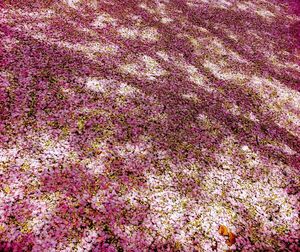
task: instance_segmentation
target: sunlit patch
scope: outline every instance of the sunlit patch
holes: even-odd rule
[[[258,15],[270,20],[275,17],[275,14],[269,11],[264,9],[259,9],[261,10],[257,10],[256,12]]]
[[[150,204],[151,211],[144,222],[146,227],[151,229],[153,233],[157,233],[163,236],[163,237],[173,233],[176,231],[175,226],[180,227],[184,226],[182,219],[186,211],[185,209],[188,204],[188,199],[182,196],[177,192],[170,187],[172,183],[172,177],[166,174],[160,177],[148,174],[147,177],[148,189],[145,191],[133,191],[129,193],[126,197],[132,204],[137,204],[136,200],[141,200]],[[183,232],[183,233],[176,232],[176,237],[179,241],[184,243],[187,238],[187,234]],[[149,225],[151,222],[155,222],[155,226]]]
[[[218,121],[214,118],[206,115],[204,114],[199,114],[197,117],[198,124],[204,129],[212,136],[216,137],[220,136],[221,133],[222,135],[222,127],[219,121]]]
[[[10,9],[8,13],[13,14],[17,14],[23,17],[27,17],[28,16],[37,20],[42,20],[46,18],[51,18],[55,16],[55,11],[50,9],[42,9],[38,11],[31,11],[29,12],[23,9],[15,8],[11,9]]]
[[[140,7],[146,10],[150,13],[154,14],[158,16],[160,16],[160,20],[163,24],[167,24],[173,21],[174,21],[174,19],[169,17],[167,13],[166,7],[166,3],[158,2],[157,4],[156,2],[156,7],[152,9],[153,8],[148,8],[145,4],[141,4],[141,6]]]
[[[138,37],[139,31],[135,29],[131,29],[126,27],[122,27],[124,28],[119,28],[118,31],[122,37],[129,39],[134,39]]]
[[[249,1],[247,2],[241,2],[236,4],[236,5],[238,9],[243,11],[254,12],[259,16],[266,19],[268,21],[272,21],[281,10],[281,12],[283,11],[280,7],[276,6],[269,2],[267,4],[270,6],[268,7],[272,7],[273,12],[265,8],[264,7],[263,1],[260,1],[256,4],[253,3]]]
[[[156,28],[150,27],[146,28],[145,28],[141,31],[140,35],[143,41],[144,40],[150,42],[154,42],[158,40],[159,38],[160,37],[158,32]]]
[[[138,75],[139,71],[138,72],[139,66],[137,64],[133,63],[129,63],[127,64],[121,65],[120,68],[121,72],[131,74]]]
[[[123,27],[118,29],[118,33],[123,37],[129,39],[137,39],[139,38],[145,41],[150,42],[154,42],[158,40],[159,39],[159,35],[158,30],[152,27],[142,28],[144,29],[137,28],[139,29],[135,28],[135,29],[127,27]]]
[[[284,66],[300,72],[300,65],[292,62],[286,62],[284,65],[284,63],[280,65],[283,66]]]
[[[82,0],[64,0],[64,1],[68,6],[72,8],[76,8],[81,1]]]
[[[16,148],[4,149],[0,149],[0,162],[6,163],[7,162],[11,160],[12,159],[16,158],[17,154],[19,150],[15,147]]]
[[[47,42],[52,42],[50,43],[55,44],[63,48],[67,48],[75,51],[79,51],[85,54],[89,57],[93,59],[98,56],[101,56],[101,54],[108,54],[114,55],[118,52],[119,48],[117,45],[113,44],[107,44],[99,42],[92,42],[84,44],[76,43],[72,43],[64,41],[57,41],[54,39],[49,38],[44,34],[37,34],[38,38],[43,40],[47,40]]]
[[[234,220],[237,216],[237,213],[230,208],[230,207],[226,206],[220,202],[215,202],[204,207],[201,224],[202,229],[213,237],[217,238],[218,237],[217,232],[219,224],[221,223],[227,226],[231,226],[233,231],[235,232],[234,224]]]
[[[246,181],[241,188],[242,190],[246,190],[247,192],[243,194],[237,195],[236,192],[231,192],[238,197],[246,199],[249,201],[250,198],[252,202],[244,203],[249,209],[250,213],[256,218],[264,222],[264,225],[267,225],[276,232],[276,226],[287,225],[290,229],[294,220],[297,216],[296,212],[292,207],[289,202],[288,196],[286,192],[282,189],[275,188],[265,183],[260,183],[248,184]],[[276,217],[273,221],[268,220],[268,215],[273,213],[273,210],[276,210],[276,208],[280,210]]]
[[[216,159],[220,166],[221,167],[225,170],[238,171],[239,166],[238,168],[236,165],[236,156],[238,152],[239,154],[239,163],[243,166],[244,172],[251,174],[257,167],[262,166],[263,162],[260,158],[260,154],[252,150],[251,149],[248,145],[244,145],[240,146],[238,145],[238,141],[234,136],[230,136],[225,139],[220,145],[220,152],[216,155]]]
[[[178,67],[184,71],[186,71],[190,81],[194,83],[198,86],[202,88],[206,91],[210,93],[214,92],[215,90],[209,83],[209,82],[205,76],[205,75],[199,73],[198,68],[193,65],[189,64],[182,58],[178,58],[172,57],[174,58],[171,58],[176,65]]]
[[[227,80],[238,79],[242,80],[248,77],[246,76],[248,75],[244,75],[239,73],[235,73],[231,71],[232,72],[224,71],[222,68],[222,66],[206,60],[203,65],[205,67],[209,69],[214,75],[220,79]]]
[[[161,58],[166,61],[169,61],[170,59],[169,55],[164,51],[159,51],[155,53]]]
[[[118,91],[119,94],[127,96],[129,95],[133,95],[138,93],[140,92],[139,89],[125,83],[120,83],[120,85]]]
[[[148,8],[146,4],[144,3],[140,3],[138,6],[143,9],[147,9]]]
[[[255,114],[251,111],[250,112],[245,114],[244,116],[248,119],[254,122],[259,122],[260,121]]]
[[[84,27],[78,27],[77,30],[88,35],[89,36],[94,37],[96,40],[98,37],[97,32],[94,31],[94,29],[92,29]],[[77,26],[76,23],[75,26]]]
[[[157,61],[151,57],[146,55],[143,55],[141,58],[141,60],[145,63],[146,67],[145,77],[146,76],[152,80],[156,79],[156,77],[162,76],[166,74],[166,71],[162,69]]]
[[[104,79],[100,79],[89,77],[86,82],[86,87],[90,90],[97,92],[104,92],[106,91],[108,86],[111,85],[112,85],[112,80]]]
[[[151,14],[155,14],[156,12],[156,10],[152,8],[149,8],[146,3],[140,3],[138,6],[142,9],[143,9],[150,13]]]
[[[172,22],[173,21],[175,21],[171,18],[167,17],[163,17],[162,19],[161,17],[161,22],[164,24],[168,24]]]
[[[113,25],[114,27],[116,24],[116,19],[112,18],[108,13],[105,13],[98,15],[95,19],[92,24],[93,27],[98,28],[104,28],[109,24]]]
[[[135,145],[128,143],[127,142],[125,146],[119,146],[118,148],[118,152],[121,156],[125,157],[133,155],[138,156],[142,156],[147,154],[149,149],[150,149],[151,145],[152,144],[137,144]]]
[[[276,111],[278,114],[277,118],[274,118],[275,122],[282,127],[289,129],[297,135],[299,133],[300,121],[296,111],[299,110],[300,98],[299,92],[291,89],[284,85],[276,79],[268,79],[256,76],[253,76],[248,84],[259,96],[268,101],[267,106],[269,110]]]
[[[184,65],[184,69],[188,72],[189,76],[189,80],[197,85],[201,87],[205,90],[209,92],[213,92],[214,90],[213,88],[209,86],[208,82],[205,77],[204,75],[199,74],[198,70],[195,66],[189,65]]]
[[[151,216],[156,222],[157,231],[161,232],[163,235],[167,233],[173,232],[174,230],[173,228],[175,224],[178,225],[182,220],[183,214],[184,216],[185,211],[183,207],[184,203],[186,200],[180,196],[177,192],[164,190],[160,192],[159,191],[155,192],[151,195],[149,199],[151,203],[151,209],[153,209]],[[187,240],[185,236],[181,237],[183,241]]]
[[[186,2],[187,6],[191,7],[189,8],[199,7],[199,3],[202,2],[207,2],[205,1],[200,1],[190,0]]]
[[[271,185],[263,180],[258,182],[252,182],[243,178],[242,178],[228,170],[214,170],[206,175],[206,179],[204,180],[205,186],[204,188],[210,192],[210,194],[217,194],[221,195],[224,188],[234,188],[234,190],[228,190],[226,197],[228,198],[232,198],[231,202],[235,199],[240,199],[234,203],[238,206],[240,203],[247,208],[251,216],[267,225],[276,232],[277,225],[286,225],[290,228],[292,228],[292,224],[296,217],[296,210],[292,208],[289,202],[288,196],[284,190],[280,188],[276,188],[275,185]],[[221,217],[220,213],[214,215],[217,215],[219,220],[225,223],[233,223],[236,217],[230,210],[225,216],[225,219]],[[279,210],[277,218],[272,221],[268,220],[268,215],[273,213],[272,210],[276,206]],[[216,207],[214,207],[212,211],[216,211]],[[207,222],[212,224],[213,220]]]
[[[120,67],[120,70],[125,73],[128,73],[133,75],[142,76],[146,77],[149,80],[156,80],[157,77],[162,76],[166,74],[166,71],[160,67],[159,63],[156,60],[149,56],[145,55],[144,55],[140,57],[139,58],[137,63],[133,63],[125,64]]]
[[[126,199],[133,205],[134,205],[142,201],[149,204],[151,211],[141,225],[147,227],[151,235],[151,231],[162,237],[167,237],[172,234],[178,246],[185,250],[189,250],[193,247],[191,237],[198,238],[197,233],[204,232],[208,235],[205,238],[201,236],[201,241],[210,247],[212,244],[210,238],[218,238],[217,230],[220,223],[224,223],[231,227],[235,232],[235,228],[233,224],[238,214],[235,212],[227,205],[221,203],[199,204],[193,199],[181,195],[176,191],[172,189],[176,182],[178,176],[171,171],[159,176],[151,174],[147,174],[147,190],[139,191],[133,191],[126,195]],[[196,174],[191,175],[187,168],[187,175],[185,176],[197,176],[199,169],[193,170]],[[183,216],[189,221],[183,221]],[[179,171],[180,171],[186,167],[180,167]],[[215,184],[212,180],[210,184]],[[151,220],[155,225],[151,225]],[[211,195],[210,190],[208,195]],[[129,233],[134,231],[132,229]]]
[[[187,6],[189,6],[191,8],[196,8],[194,9],[201,7],[203,5],[205,6],[207,4],[217,7],[217,8],[226,9],[232,6],[232,1],[224,0],[189,0],[187,1],[186,2]]]
[[[293,150],[287,145],[278,141],[274,141],[265,145],[272,148],[275,150],[283,151],[288,154],[291,155],[296,155],[297,153],[297,152]]]
[[[165,13],[166,15],[166,3],[162,2],[157,2],[159,3],[156,3],[157,8],[160,13],[164,15]]]
[[[105,166],[103,162],[103,161],[96,159],[98,160],[88,160],[84,161],[85,164],[88,172],[93,175],[96,175],[103,174],[103,173],[105,170]],[[98,152],[105,151],[100,149]],[[99,148],[101,148],[100,146]]]
[[[227,33],[227,36],[231,39],[236,42],[238,42],[240,38],[239,37],[234,31],[232,31],[229,29],[224,28],[223,31]],[[231,54],[238,54],[233,51],[231,51]]]
[[[197,49],[201,48],[201,46],[198,40],[195,38],[188,35],[185,37],[187,37],[192,45]]]
[[[51,136],[47,133],[40,132],[35,132],[26,134],[26,138],[36,142],[36,147],[39,151],[39,156],[26,153],[27,152],[23,153],[20,146],[24,144],[24,142],[17,141],[17,143],[15,147],[8,149],[4,149],[0,151],[0,157],[3,163],[13,163],[19,167],[22,172],[38,173],[46,170],[48,165],[51,165],[59,160],[67,159],[70,160],[76,158],[71,150],[70,146],[68,141],[64,140],[53,140]],[[1,160],[0,165],[1,167]],[[1,174],[1,168],[0,171]]]
[[[241,146],[241,152],[242,154],[244,159],[244,163],[248,169],[255,169],[258,165],[262,164],[262,163],[259,157],[259,153],[257,153],[251,150],[248,145],[245,145]]]
[[[232,59],[240,63],[245,63],[249,62],[247,60],[242,58],[239,54],[233,51],[230,51],[229,54],[231,58]],[[240,75],[242,75],[241,73]]]
[[[194,102],[198,102],[199,100],[198,96],[196,95],[198,94],[192,93],[187,93],[189,94],[184,94],[181,96],[185,99],[190,100]]]
[[[205,114],[199,114],[197,117],[197,119],[201,122],[205,122],[209,120],[207,115]]]
[[[82,47],[83,51],[85,51],[91,53],[97,53],[112,54],[116,54],[118,50],[118,46],[113,44],[108,44],[92,43],[92,44],[85,46]]]
[[[217,6],[220,8],[224,8],[225,9],[229,8],[232,4],[232,2],[225,0],[218,0],[217,2]]]
[[[236,5],[238,9],[243,10],[241,11],[245,11],[249,9],[249,6],[247,2],[238,2]]]
[[[57,161],[58,160],[62,160],[66,158],[70,158],[72,155],[71,149],[68,141],[64,140],[56,141],[58,140],[53,140],[50,135],[46,134],[42,134],[39,138],[40,144],[43,149],[41,155],[43,159],[43,160],[47,160],[47,162]]]
[[[197,27],[197,31],[198,30],[201,32],[205,34],[210,34],[210,31],[209,30],[205,28],[200,26],[201,27]]]
[[[229,155],[225,155],[221,153],[220,152],[217,156],[216,154],[216,159],[220,166],[221,167],[226,170],[233,170],[234,166],[233,168],[234,161],[233,157]],[[232,153],[232,150],[228,149],[229,150],[227,151]]]
[[[108,45],[104,45],[100,48],[99,52],[103,53],[112,54],[116,54],[118,52],[119,48],[117,45],[111,44],[106,44]]]

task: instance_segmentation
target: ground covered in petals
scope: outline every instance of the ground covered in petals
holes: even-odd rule
[[[0,251],[95,251],[125,252],[158,251],[299,251],[300,169],[300,9],[296,0],[111,0],[107,1],[85,0],[37,0],[15,1],[5,0],[0,2]]]

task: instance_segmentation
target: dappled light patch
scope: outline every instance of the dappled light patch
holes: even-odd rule
[[[98,55],[105,54],[113,54],[117,53],[119,47],[113,44],[104,44],[97,42],[93,42],[87,45],[75,44],[76,45],[66,42],[59,42],[58,44],[64,47],[72,49],[76,51],[81,51],[89,56],[93,58],[94,57]]]
[[[88,78],[86,82],[86,85],[87,89],[97,92],[105,92],[107,88],[112,82],[111,80],[104,79]]]
[[[198,101],[198,97],[197,94],[191,93],[187,93],[189,94],[185,94],[181,95],[183,96],[183,98],[196,102]]]
[[[65,5],[76,10],[77,9],[81,7],[79,6],[85,2],[82,0],[65,0],[61,1],[66,4]]]
[[[251,88],[265,99],[268,99],[269,103],[268,105],[269,110],[273,111],[279,114],[275,121],[281,126],[286,127],[290,130],[296,134],[299,134],[298,125],[299,127],[298,109],[298,105],[300,101],[300,97],[298,92],[292,90],[287,88],[278,81],[274,79],[268,79],[260,78],[256,76],[253,76],[249,83]]]
[[[150,57],[146,55],[143,55],[136,59],[136,63],[131,63],[125,64],[120,67],[120,71],[128,74],[135,75],[139,77],[144,77],[152,81],[156,80],[156,78],[162,76],[166,74],[166,71],[162,69],[157,61],[151,57]]]
[[[118,91],[119,94],[122,95],[133,96],[139,93],[140,91],[140,90],[132,86],[125,83],[120,83]]]
[[[209,61],[205,61],[207,62],[204,62],[204,67],[208,68],[211,73],[215,76],[220,79],[227,80],[235,79],[237,77],[242,77],[243,79],[243,75],[239,74],[235,74],[231,72],[224,71],[220,65],[213,63]]]
[[[205,89],[209,90],[209,83],[208,85],[207,81],[203,75],[199,74],[198,70],[195,66],[189,65],[183,65],[183,68],[185,68],[189,75],[189,79],[196,84],[204,88]]]
[[[139,31],[134,29],[126,28],[128,27],[124,27],[119,29],[118,30],[118,31],[122,37],[126,38],[127,39],[134,39],[138,37],[139,33]]]
[[[151,80],[155,79],[155,78],[160,76],[165,75],[166,71],[165,71],[160,67],[158,62],[152,58],[146,55],[143,55],[141,59],[145,65],[146,71],[145,73],[146,77],[150,79]]]
[[[138,65],[133,63],[128,63],[130,64],[125,64],[120,67],[120,70],[125,73],[131,74],[135,74],[135,75],[139,74],[138,68],[140,67]]]
[[[162,23],[165,24],[172,23],[170,22],[175,21],[171,18],[167,17],[163,17],[161,20]]]
[[[264,9],[259,9],[261,10],[257,10],[256,13],[261,16],[267,19],[268,20],[272,19],[275,15],[275,14],[269,11]]]
[[[161,58],[166,61],[170,60],[170,58],[168,54],[166,52],[162,51],[159,51],[155,53]]]
[[[157,30],[158,29],[156,29],[152,27],[148,27],[150,28],[145,28],[141,30],[141,39],[148,42],[155,42],[159,40],[159,34]]]
[[[110,25],[115,26],[117,20],[112,17],[107,13],[105,13],[97,15],[93,22],[92,21],[92,26],[95,28],[101,29],[107,27],[105,26]]]

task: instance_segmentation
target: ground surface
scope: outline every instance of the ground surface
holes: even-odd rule
[[[0,231],[1,251],[222,251],[298,251],[299,226],[300,108],[300,58],[299,54],[300,20],[297,1],[228,0],[102,1],[78,1],[3,1],[0,8],[0,39]],[[217,231],[220,225],[227,226],[236,237],[231,244]]]

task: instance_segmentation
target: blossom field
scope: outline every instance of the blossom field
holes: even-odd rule
[[[300,251],[300,42],[300,2],[296,0],[52,0],[2,0],[0,7],[0,251],[69,252],[147,252]]]

